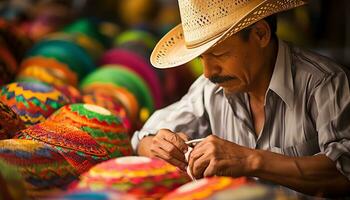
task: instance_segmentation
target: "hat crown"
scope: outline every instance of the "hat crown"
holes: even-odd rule
[[[249,4],[256,4],[263,1],[259,0],[179,0],[179,5],[180,13],[184,35],[186,45],[190,47],[195,46],[218,35],[226,30],[233,24],[237,21],[240,16],[236,15]]]

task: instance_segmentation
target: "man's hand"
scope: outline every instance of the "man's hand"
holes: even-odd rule
[[[252,170],[258,166],[259,162],[256,153],[251,149],[237,145],[237,144],[224,140],[213,135],[210,135],[204,140],[196,145],[190,155],[189,162],[189,166],[192,173],[195,178],[199,178],[217,175],[220,176],[229,176],[233,177],[246,176]]]
[[[187,163],[184,154],[187,152],[188,148],[184,141],[188,141],[188,136],[183,133],[175,133],[167,129],[160,129],[155,136],[147,137],[142,139],[140,143],[139,149],[138,151],[140,155],[145,155],[151,157],[157,157],[162,159],[178,167],[183,170],[186,170]],[[141,150],[146,148],[150,151]],[[143,149],[140,149],[140,145],[141,147]]]

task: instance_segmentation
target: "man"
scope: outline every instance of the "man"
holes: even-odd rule
[[[160,68],[174,67],[185,63],[199,56],[204,66],[204,76],[199,77],[184,97],[178,102],[154,113],[142,129],[134,134],[132,141],[133,146],[139,155],[161,158],[184,170],[188,166],[194,177],[198,178],[217,175],[237,177],[242,176],[256,177],[282,185],[303,193],[320,196],[343,196],[349,194],[350,182],[350,125],[347,120],[350,115],[350,93],[348,77],[348,71],[323,57],[287,44],[275,37],[276,21],[273,14],[305,4],[303,0],[229,0],[211,1],[179,0],[179,4],[182,23],[169,32],[156,46],[150,59],[154,66]],[[189,139],[206,138],[196,145],[191,153],[187,162],[184,155],[188,148],[185,142]]]

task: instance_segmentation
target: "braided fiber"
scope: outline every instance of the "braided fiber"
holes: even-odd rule
[[[37,191],[34,193],[38,193],[56,188],[60,190],[65,188],[72,181],[77,179],[79,174],[76,171],[58,152],[58,151],[47,145],[41,142],[21,139],[0,140],[0,158],[11,164],[15,165],[25,180],[25,186],[28,192],[28,195],[32,196],[32,191]]]
[[[247,179],[242,177],[243,178],[236,178],[236,179],[228,177],[214,177],[201,179],[199,181],[195,182],[188,183],[178,188],[172,192],[163,197],[164,200],[192,200],[194,199],[199,200],[210,199],[217,193],[223,190],[229,189],[232,190],[237,188],[248,183]]]
[[[24,121],[26,125],[32,125],[44,121],[49,115],[62,106],[69,103],[68,99],[60,92],[53,88],[49,86],[40,83],[22,82],[20,83],[12,83],[7,85],[2,88],[0,95],[0,100],[2,101],[14,110],[20,117]]]
[[[107,149],[111,157],[117,157],[130,155],[132,154],[132,150],[129,137],[126,128],[119,117],[114,115],[107,110],[101,107],[93,105],[85,104],[71,104],[63,107],[49,117],[48,121],[52,121],[58,123],[69,124],[76,127],[92,136],[100,145]]]
[[[136,196],[139,198],[143,198],[147,197],[153,199],[157,199],[174,189],[190,181],[189,177],[184,173],[175,167],[159,159],[152,159],[144,157],[121,157],[123,158],[112,159],[97,165],[92,168],[86,173],[82,175],[81,180],[77,187],[81,189],[101,190],[106,189],[112,189],[121,192],[125,192]]]
[[[17,131],[25,128],[24,123],[16,113],[10,108],[6,105],[0,101],[0,139],[7,139],[12,137]]]

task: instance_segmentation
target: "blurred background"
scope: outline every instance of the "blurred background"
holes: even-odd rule
[[[148,118],[155,110],[166,106],[180,99],[195,79],[202,74],[202,65],[197,59],[180,67],[163,70],[158,70],[151,66],[149,59],[151,53],[158,40],[173,27],[180,23],[177,0],[0,0],[0,167],[0,199],[26,199],[25,195],[34,198],[47,197],[53,194],[62,194],[79,179],[80,175],[95,165],[112,158],[134,155],[129,141],[135,130],[139,130]],[[350,0],[310,0],[308,5],[278,15],[278,35],[282,39],[310,49],[328,57],[345,66],[350,67]],[[107,177],[102,177],[102,182],[95,178],[82,180],[82,185],[97,184],[99,188],[110,188],[129,193],[148,196],[160,197],[188,181],[186,177],[167,179],[167,175],[160,180],[137,179],[136,185],[126,185],[117,181],[113,187],[103,184],[113,182],[105,181]],[[146,170],[139,173],[148,174],[166,164],[155,161],[153,168],[140,167]],[[170,177],[182,177],[179,171]],[[118,170],[126,168],[116,166],[115,170],[124,177]],[[6,161],[6,166],[2,167],[2,160]],[[108,164],[104,170],[111,170]],[[18,172],[22,177],[12,175]],[[130,162],[135,162],[133,157]]]

